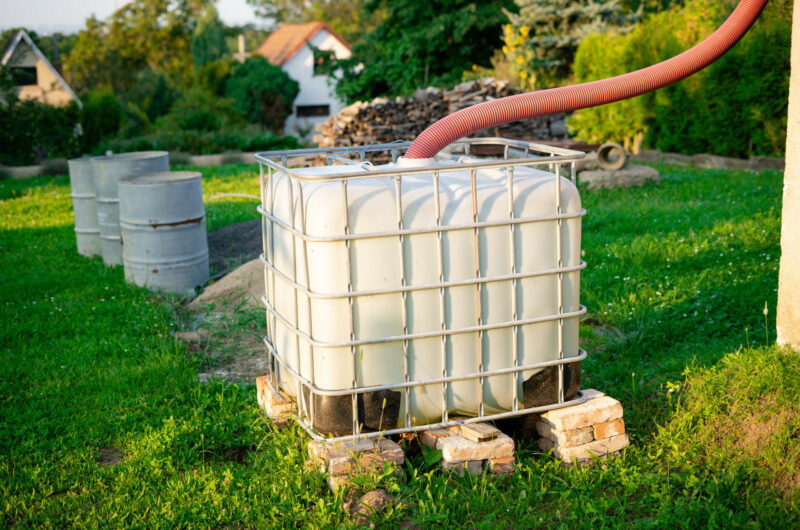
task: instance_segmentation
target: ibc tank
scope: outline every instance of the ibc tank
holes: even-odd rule
[[[138,174],[169,171],[168,153],[164,151],[153,151],[149,152],[133,152],[92,158],[92,162],[94,166],[94,181],[96,194],[97,212],[103,260],[108,265],[117,265],[122,263],[122,243],[120,237],[118,182],[121,177]]]
[[[184,293],[206,283],[209,278],[209,260],[201,175],[197,172],[164,172],[123,177],[119,181],[120,226],[123,244],[122,257],[126,280],[141,286],[180,293]]]
[[[93,175],[94,169],[91,156],[68,161],[73,209],[77,248],[79,254],[90,257],[101,254],[100,231],[98,225],[96,198]]]
[[[321,433],[343,435],[353,431],[352,395],[310,395],[308,381],[325,392],[489,372],[485,377],[359,394],[357,407],[358,421],[368,431],[432,424],[443,420],[443,412],[480,416],[557,403],[557,366],[522,371],[522,375],[490,372],[579,356],[578,319],[585,311],[579,304],[580,239],[582,210],[578,191],[570,180],[528,166],[478,170],[454,169],[455,162],[439,162],[442,172],[370,178],[368,173],[386,170],[404,172],[435,164],[432,159],[402,159],[382,166],[329,166],[270,172],[263,196],[265,269],[270,342],[278,359],[292,370],[277,366],[282,389],[299,401],[303,409],[313,408],[313,427]],[[574,398],[580,386],[580,364],[564,364],[564,400]],[[363,172],[365,178],[336,180],[337,174]],[[301,386],[291,371],[296,371],[307,383]],[[463,158],[460,165],[483,161]],[[560,184],[560,206],[555,198]]]

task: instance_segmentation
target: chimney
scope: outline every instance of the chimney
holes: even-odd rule
[[[238,51],[237,58],[240,63],[244,63],[246,58],[245,51],[245,37],[243,33],[238,34]]]

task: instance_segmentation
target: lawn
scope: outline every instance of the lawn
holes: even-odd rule
[[[661,166],[663,184],[625,190],[582,192],[585,208],[583,248],[588,267],[582,276],[582,301],[590,310],[580,332],[589,357],[584,364],[585,388],[598,388],[622,401],[632,445],[619,459],[584,468],[566,469],[528,442],[519,445],[517,471],[508,477],[451,477],[419,455],[409,457],[402,476],[368,476],[360,486],[367,490],[378,483],[396,499],[373,523],[391,528],[405,522],[422,527],[452,526],[507,527],[797,526],[800,522],[800,416],[794,411],[800,392],[800,357],[773,345],[779,246],[782,175]],[[0,181],[0,521],[0,526],[321,527],[353,525],[342,495],[330,493],[322,475],[306,464],[305,436],[295,427],[279,431],[257,410],[254,387],[222,383],[199,384],[196,373],[202,360],[169,334],[180,324],[178,300],[125,284],[122,270],[76,255],[67,177]],[[250,200],[209,197],[228,192],[259,193],[256,166],[238,165],[203,170],[209,230],[258,216]]]

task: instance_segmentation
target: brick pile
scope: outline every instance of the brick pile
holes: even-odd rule
[[[499,475],[513,473],[515,463],[513,439],[487,423],[473,423],[449,428],[442,428],[423,431],[420,435],[420,442],[433,449],[442,450],[442,470],[451,471],[463,477],[464,473],[474,474],[481,474],[485,468],[492,474]]]
[[[309,456],[313,465],[322,473],[328,472],[328,483],[331,490],[348,486],[352,477],[373,472],[382,472],[386,465],[393,466],[397,472],[404,461],[404,452],[400,446],[388,439],[365,439],[348,442],[332,442],[311,441],[308,445]]]
[[[550,411],[542,414],[536,425],[537,430],[541,437],[539,444],[542,450],[552,450],[555,456],[564,462],[586,463],[596,458],[603,459],[616,454],[630,443],[625,430],[622,405],[618,401],[596,390],[583,390],[583,396],[589,398],[586,402],[576,405]]]

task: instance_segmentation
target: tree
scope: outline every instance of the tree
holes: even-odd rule
[[[200,19],[194,32],[191,39],[191,49],[194,65],[196,70],[207,64],[221,59],[229,55],[229,52],[226,40],[226,34],[225,27],[218,17],[217,11],[211,6],[205,16]]]
[[[340,78],[336,89],[339,96],[349,102],[377,97],[409,94],[419,87],[428,85],[451,86],[461,80],[463,72],[477,65],[488,66],[494,49],[501,45],[501,25],[508,21],[504,9],[515,10],[513,0],[492,0],[478,3],[465,0],[432,0],[428,2],[418,2],[414,0],[373,0],[366,5],[368,10],[384,9],[387,18],[360,43],[355,45],[351,59],[334,61],[328,66],[331,73],[340,68]]]
[[[93,17],[87,20],[86,29],[81,31],[73,48],[65,60],[65,68],[72,77],[72,83],[81,92],[96,89],[112,90],[115,94],[122,94],[134,83],[136,74],[147,67],[187,84],[191,81],[194,68],[190,51],[190,41],[197,23],[198,13],[204,13],[214,0],[134,0],[113,13],[106,22]]]
[[[254,5],[257,15],[283,23],[298,23],[314,21],[320,21],[324,22],[351,44],[359,42],[364,35],[370,32],[382,22],[384,15],[383,11],[379,9],[366,10],[366,0],[247,0],[249,4]]]
[[[260,124],[277,133],[282,132],[286,118],[291,112],[294,100],[299,92],[299,84],[288,76],[280,67],[273,65],[266,59],[262,57],[253,57],[236,67],[226,85],[226,95],[235,101],[240,111],[248,122]]]
[[[576,50],[582,41],[591,35],[604,33],[613,27],[623,31],[640,18],[640,13],[629,15],[624,14],[618,0],[516,0],[519,10],[519,14],[510,14],[511,25],[505,28],[505,46],[503,50],[511,64],[519,64],[520,77],[530,80],[526,83],[521,83],[523,87],[532,89],[552,86],[560,84],[569,77]]]

